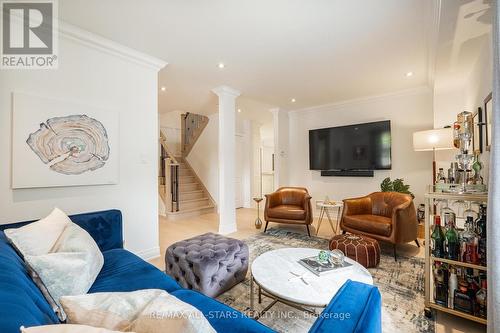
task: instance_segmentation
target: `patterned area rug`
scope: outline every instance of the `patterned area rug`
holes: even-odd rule
[[[381,260],[378,267],[369,270],[373,277],[374,283],[380,290],[383,303],[382,318],[383,332],[434,332],[434,322],[424,317],[424,260],[421,258],[407,257],[399,255],[396,263],[392,253],[392,247],[385,250],[382,246]],[[245,243],[249,246],[251,262],[262,253],[279,248],[290,247],[304,247],[324,249],[328,249],[328,240],[279,229],[270,229],[266,234],[262,233],[246,239]],[[281,303],[276,303],[259,321],[279,332],[307,332],[316,319],[310,315]],[[249,273],[244,281],[218,297],[220,301],[245,313],[249,314]],[[257,311],[261,310],[271,303],[271,299],[263,296],[262,305],[255,301],[255,306]]]

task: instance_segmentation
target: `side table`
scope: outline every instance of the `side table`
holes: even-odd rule
[[[316,203],[317,207],[320,207],[320,214],[318,224],[316,231],[316,235],[318,234],[321,224],[325,215],[326,215],[327,218],[332,229],[335,235],[336,234],[337,234],[339,227],[340,219],[340,215],[343,208],[343,202],[339,201],[337,202],[332,202],[328,203],[322,202],[318,202]],[[335,210],[333,209],[337,209],[337,215],[336,224],[334,228],[333,222],[331,218],[329,210]]]

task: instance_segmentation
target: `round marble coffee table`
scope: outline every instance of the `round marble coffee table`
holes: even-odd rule
[[[258,295],[260,304],[262,294],[273,299],[273,302],[257,315],[258,317],[271,308],[277,302],[281,302],[296,308],[312,313],[317,314],[315,310],[306,308],[325,308],[337,292],[348,279],[369,284],[373,284],[372,276],[366,268],[349,258],[344,259],[353,266],[334,272],[329,272],[320,276],[316,275],[297,262],[301,259],[317,255],[320,250],[307,248],[284,248],[267,252],[254,259],[251,268],[250,303],[251,311],[254,311],[254,282],[258,287]]]

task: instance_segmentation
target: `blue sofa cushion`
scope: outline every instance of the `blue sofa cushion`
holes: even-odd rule
[[[95,212],[78,214],[69,216],[70,219],[89,233],[96,242],[102,252],[116,248],[123,248],[122,217],[121,211],[117,210],[107,210],[105,211]],[[2,231],[9,228],[17,228],[36,221],[37,220],[20,222],[12,224],[0,225],[0,230]]]
[[[9,243],[3,231],[0,231],[0,317],[1,319],[0,332],[5,333],[19,333],[20,325],[31,326],[59,323],[58,319],[54,312],[28,274],[23,261]]]
[[[181,288],[175,280],[158,269],[132,253],[123,249],[115,249],[103,252],[104,260],[104,265],[88,293],[105,292],[126,292],[144,289],[161,289],[170,292]]]
[[[324,310],[311,328],[309,333],[351,332],[354,333],[382,333],[381,322],[381,297],[380,293],[376,287],[362,283],[348,280],[342,287]]]
[[[259,333],[269,333],[274,331],[262,324],[246,316],[240,312],[214,299],[208,297],[196,291],[183,289],[172,292],[171,294],[183,301],[192,305],[202,312],[214,329],[218,332]]]

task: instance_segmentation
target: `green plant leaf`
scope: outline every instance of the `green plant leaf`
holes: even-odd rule
[[[393,181],[391,181],[390,177],[386,177],[382,182],[380,186],[382,192],[387,192],[391,191],[396,192],[408,194],[412,196],[412,198],[415,198],[414,194],[410,191],[410,185],[404,184],[404,179],[400,178],[398,178]]]

